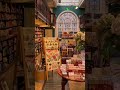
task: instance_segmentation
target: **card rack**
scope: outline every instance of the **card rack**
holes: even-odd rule
[[[44,37],[44,30],[39,27],[36,27],[35,30],[35,54],[36,58],[40,53],[43,53],[41,52],[43,47],[42,44],[43,46],[42,39],[43,35]]]
[[[17,37],[15,36],[11,36],[11,37],[4,39],[0,40],[0,73],[2,73],[6,70],[7,70],[10,65],[14,62],[15,62],[16,56],[16,45]]]
[[[19,26],[23,26],[23,9],[24,11],[23,6],[12,3],[7,2],[3,1],[0,0],[0,30],[13,29]]]

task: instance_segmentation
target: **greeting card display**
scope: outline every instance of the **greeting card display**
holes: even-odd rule
[[[59,47],[58,38],[52,37],[45,37],[44,40],[44,47],[47,51],[47,49],[53,50],[51,49],[58,49]]]
[[[48,71],[57,69],[60,65],[61,60],[60,56],[60,52],[57,50],[46,50],[46,59],[47,69]]]
[[[61,59],[59,49],[59,45],[58,38],[54,37],[44,37],[43,41],[44,43],[44,48],[45,56],[46,64],[46,68],[47,74],[46,72],[47,76],[47,80],[48,78],[48,71],[56,70],[60,65],[61,63]]]

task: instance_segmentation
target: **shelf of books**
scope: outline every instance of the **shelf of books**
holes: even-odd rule
[[[44,33],[44,29],[42,29],[38,26],[36,26],[35,31],[35,80],[38,81],[43,80],[43,84],[45,80],[44,76],[45,74],[44,75],[44,70],[43,57],[43,41]],[[40,77],[43,77],[43,79],[38,77],[40,76],[38,75],[43,75]]]
[[[8,88],[9,89],[13,89],[14,78],[15,76],[14,77],[15,71],[15,66],[16,60],[16,56],[17,50],[16,52],[17,39],[16,35],[12,35],[14,36],[10,36],[6,38],[0,38],[0,83],[1,81],[0,85],[0,89],[1,89],[3,90]],[[6,77],[6,75],[11,75],[8,77]],[[12,80],[12,82],[9,81]],[[12,72],[14,73],[9,73]],[[4,86],[5,83],[5,88]]]
[[[14,4],[12,3],[1,1],[0,2],[0,30],[13,29],[17,28],[19,26],[23,26],[23,22],[22,24],[23,20],[23,6]]]
[[[44,34],[44,30],[39,27],[36,27],[35,30],[35,56],[36,58],[39,54],[40,53],[41,53],[43,47],[42,44],[43,44],[42,41]]]
[[[18,5],[11,3],[10,4],[10,0],[0,0],[0,90],[13,90],[14,87],[12,86],[15,84],[15,80],[16,64],[18,58],[17,56],[18,50],[17,45],[18,47],[18,35],[17,31],[19,27],[23,25],[23,7],[22,5]],[[9,77],[7,76],[8,74],[9,76]]]

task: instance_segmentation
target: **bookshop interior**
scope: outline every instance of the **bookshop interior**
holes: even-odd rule
[[[120,40],[120,0],[0,0],[0,90],[120,90]]]

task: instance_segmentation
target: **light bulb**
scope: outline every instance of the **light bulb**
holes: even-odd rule
[[[75,9],[78,9],[78,6],[76,6]]]

